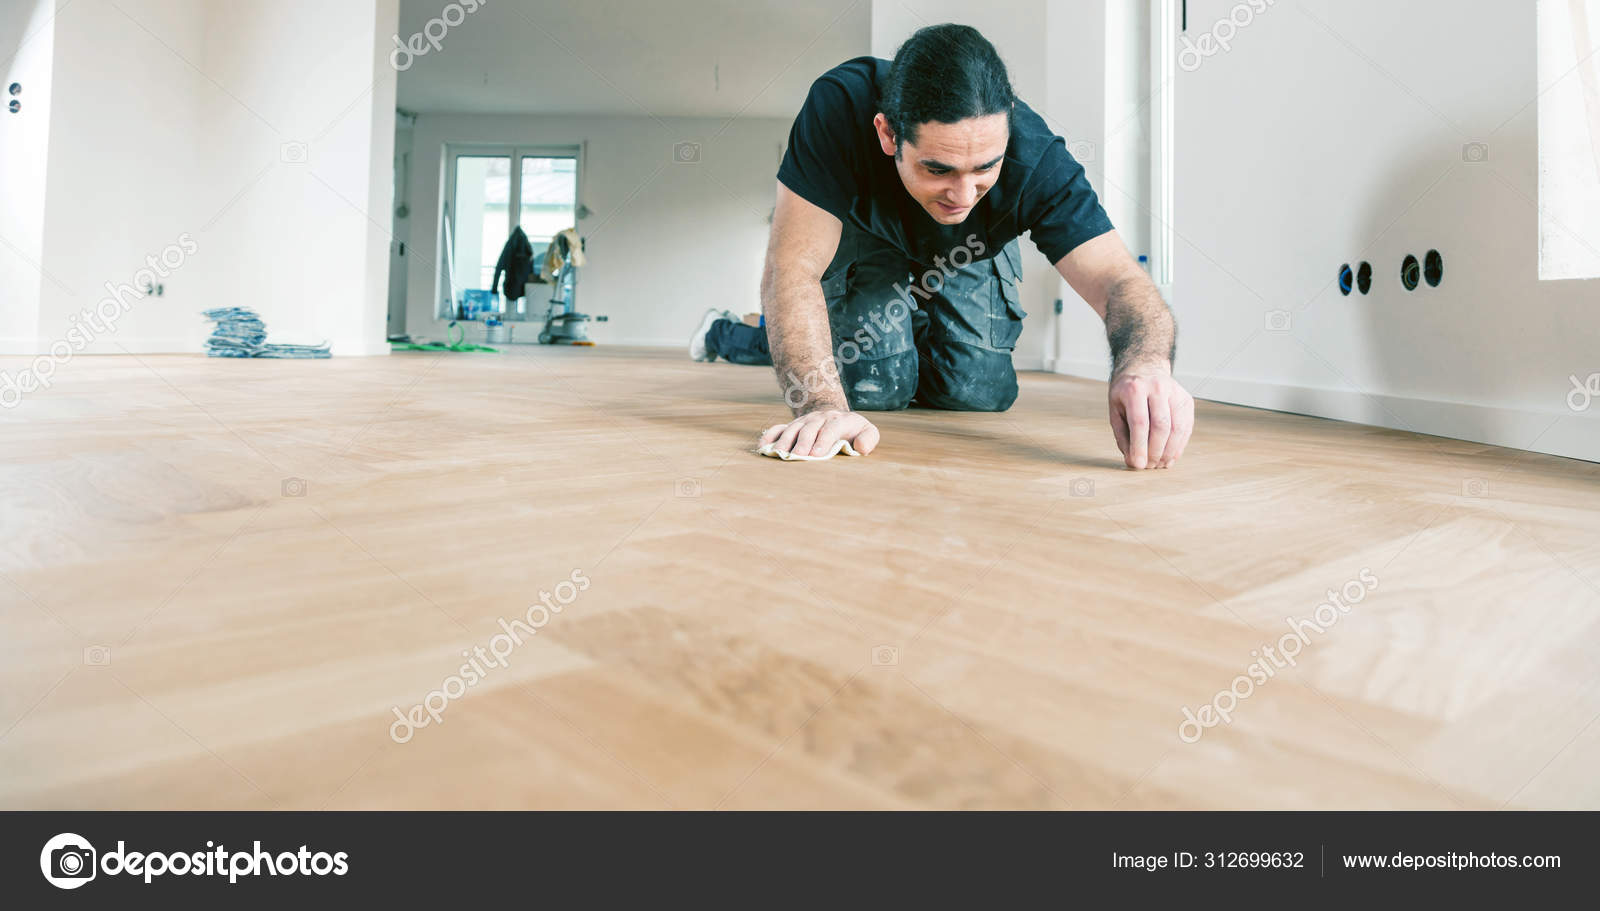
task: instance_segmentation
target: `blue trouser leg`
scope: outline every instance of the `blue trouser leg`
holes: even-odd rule
[[[772,362],[766,333],[764,328],[750,326],[742,322],[720,319],[714,321],[706,337],[707,351],[736,364],[749,365],[771,366]]]

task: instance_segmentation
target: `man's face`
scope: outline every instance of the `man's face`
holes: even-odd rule
[[[901,146],[896,168],[909,194],[940,224],[952,225],[964,222],[972,209],[998,179],[1009,138],[1009,129],[1006,113],[964,119],[954,124],[927,121],[916,129],[916,144],[906,140]],[[875,121],[883,153],[895,156],[895,139],[883,114],[878,113]]]

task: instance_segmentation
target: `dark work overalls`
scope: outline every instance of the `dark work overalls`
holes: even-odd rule
[[[853,411],[897,410],[914,403],[922,407],[974,411],[1004,411],[1014,403],[1018,390],[1012,355],[1025,318],[1017,286],[1021,272],[1018,240],[1014,239],[997,252],[990,249],[960,269],[947,262],[942,270],[911,261],[904,252],[845,221],[838,249],[821,282],[834,338],[834,353],[844,391]]]

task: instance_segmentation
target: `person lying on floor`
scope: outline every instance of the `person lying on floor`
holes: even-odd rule
[[[697,361],[714,362],[719,356],[735,365],[771,366],[772,362],[763,317],[759,314],[747,314],[742,317],[732,312],[713,308],[706,313],[689,344],[690,357]]]
[[[1172,377],[1176,330],[1174,318],[1149,276],[1130,256],[1065,141],[1013,93],[1006,69],[991,43],[971,27],[945,23],[920,29],[899,48],[893,60],[857,57],[820,75],[796,117],[778,175],[777,198],[760,291],[771,358],[793,420],[762,435],[782,452],[822,454],[843,438],[864,454],[876,447],[881,434],[862,412],[921,407],[1004,412],[1019,392],[1011,357],[1025,317],[1016,286],[1022,275],[1018,238],[1023,232],[1105,323],[1112,359],[1108,396],[1110,424],[1128,468],[1168,468],[1180,458],[1193,430],[1194,400]]]

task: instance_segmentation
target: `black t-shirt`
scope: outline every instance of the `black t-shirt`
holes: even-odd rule
[[[1053,264],[1083,242],[1113,229],[1080,165],[1037,113],[1017,99],[1007,150],[998,180],[959,225],[945,226],[935,221],[907,192],[890,156],[883,154],[873,122],[891,61],[868,56],[852,59],[824,73],[813,84],[791,130],[788,147],[776,176],[789,190],[839,218],[898,247],[915,261],[930,264],[974,233],[985,246],[980,259],[995,256],[1003,246],[1027,230],[1040,252]]]

